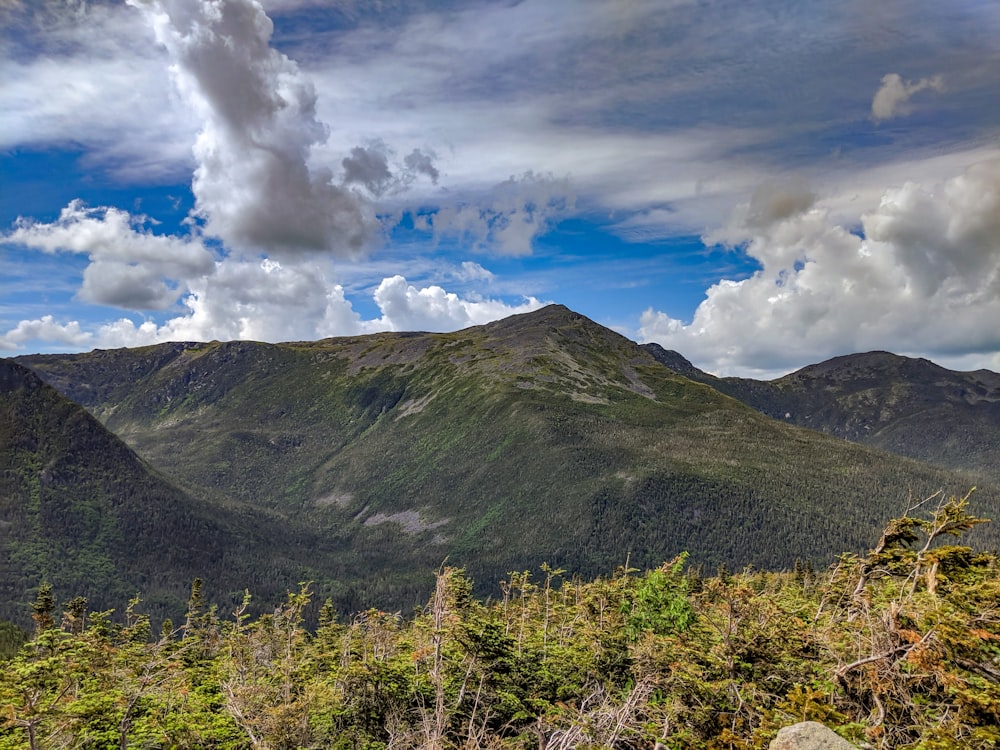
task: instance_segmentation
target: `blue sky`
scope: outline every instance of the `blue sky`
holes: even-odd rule
[[[1000,5],[995,2],[683,0],[366,3],[353,0],[5,0],[0,6],[4,84],[0,96],[0,355],[132,346],[171,340],[297,340],[389,330],[454,330],[558,301],[639,341],[656,341],[715,373],[770,377],[838,354],[879,349],[926,357],[957,369],[1000,368]]]

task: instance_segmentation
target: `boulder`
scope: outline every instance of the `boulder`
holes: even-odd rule
[[[856,746],[847,741],[819,722],[807,721],[782,728],[769,746],[769,750],[857,750]]]

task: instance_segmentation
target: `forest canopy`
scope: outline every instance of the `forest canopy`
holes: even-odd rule
[[[305,625],[312,589],[305,583],[265,616],[249,616],[250,593],[232,613],[207,605],[195,580],[183,623],[164,622],[155,631],[137,596],[119,612],[90,612],[79,597],[58,606],[44,585],[34,605],[35,632],[0,672],[0,749],[64,747],[277,748],[651,748],[765,748],[780,727],[804,720],[819,720],[852,742],[878,748],[993,748],[1000,742],[1000,570],[997,556],[957,544],[957,537],[984,521],[969,514],[967,497],[947,499],[926,515],[908,514],[889,523],[868,555],[844,555],[827,570],[815,571],[806,563],[781,573],[748,570],[707,575],[689,566],[685,554],[647,572],[621,567],[608,577],[583,582],[545,564],[538,574],[511,572],[493,600],[477,600],[464,570],[443,566],[428,604],[411,616],[371,609],[341,620],[330,603],[320,606],[316,625]]]

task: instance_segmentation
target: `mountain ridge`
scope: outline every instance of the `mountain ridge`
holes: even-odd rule
[[[971,481],[1000,482],[1000,374],[984,369],[966,372],[951,371],[924,358],[912,358],[881,351],[838,356],[768,381],[729,377],[723,379],[700,370],[679,354],[652,343],[642,346],[666,367],[723,392],[768,416],[968,474]]]
[[[205,502],[264,516],[277,537],[311,557],[319,591],[347,612],[356,601],[395,609],[424,601],[429,575],[445,559],[465,566],[485,590],[509,572],[547,563],[584,575],[604,574],[625,562],[650,567],[690,549],[696,565],[775,568],[867,547],[869,529],[902,512],[910,494],[923,497],[939,489],[964,494],[969,484],[962,476],[771,419],[721,391],[676,373],[638,344],[561,306],[449,333],[400,332],[277,344],[240,341],[174,344],[73,355],[35,355],[19,358],[52,384],[87,399],[87,408],[158,471]],[[995,492],[987,485],[979,494],[988,514],[997,507]],[[264,528],[256,538],[263,552],[274,553]]]
[[[0,454],[3,459],[2,483],[3,551],[4,570],[0,608],[2,616],[25,618],[26,609],[18,612],[29,592],[44,579],[57,580],[63,593],[88,596],[95,607],[122,599],[142,589],[153,611],[177,608],[184,600],[187,581],[160,580],[152,560],[159,559],[164,566],[193,577],[223,563],[227,532],[200,513],[196,503],[149,468],[121,441],[81,408],[64,398],[28,369],[7,359],[0,362]],[[112,586],[94,586],[92,575],[101,570]],[[196,558],[200,564],[192,568],[185,564]]]

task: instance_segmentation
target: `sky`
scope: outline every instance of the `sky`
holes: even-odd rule
[[[1000,368],[1000,4],[993,0],[524,0],[518,3],[456,0],[0,0],[0,356],[138,346],[173,340],[307,340],[388,330],[451,331],[559,302],[639,342],[657,342],[715,374],[771,378],[832,356],[879,349],[928,358],[952,369]]]

